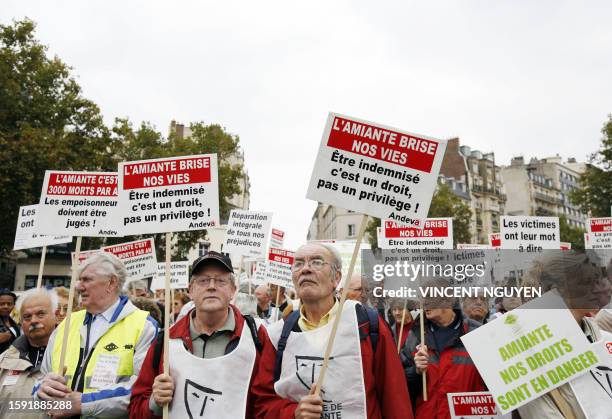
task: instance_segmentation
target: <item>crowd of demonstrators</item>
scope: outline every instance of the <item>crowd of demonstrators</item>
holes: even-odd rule
[[[11,314],[14,310],[17,298],[16,294],[7,289],[0,290],[0,354],[11,346],[11,345],[21,334],[20,328],[18,324],[11,316]]]
[[[323,413],[329,416],[333,408],[323,400],[332,401],[336,409],[341,405],[340,417],[395,418],[412,418],[412,413],[405,379],[390,330],[379,317],[375,310],[349,300],[345,303],[338,329],[328,373],[319,394],[316,394],[316,371],[323,358],[328,335],[333,321],[339,314],[339,303],[335,296],[337,287],[341,277],[341,258],[333,247],[322,244],[306,244],[296,251],[292,268],[292,280],[300,301],[300,308],[281,321],[268,328],[271,344],[264,347],[258,372],[253,387],[256,398],[255,416],[262,419],[287,418],[320,418]]]
[[[420,321],[415,321],[400,353],[414,408],[416,418],[437,418],[450,417],[447,399],[447,393],[462,392],[485,391],[485,385],[469,354],[461,341],[461,336],[482,325],[466,317],[453,298],[423,298],[424,320],[424,343],[421,339],[421,328]],[[425,282],[424,287],[447,287],[451,284],[445,279],[432,279]],[[427,376],[427,401],[423,394],[422,377],[423,373]]]
[[[79,293],[83,310],[71,314],[65,351],[65,361],[63,374],[58,374],[64,333],[65,321],[57,327],[49,339],[40,370],[42,378],[37,383],[33,390],[35,398],[43,400],[63,399],[71,402],[70,409],[54,412],[56,416],[126,417],[132,386],[140,370],[145,355],[157,333],[157,322],[150,317],[148,312],[137,309],[126,296],[121,295],[127,272],[121,260],[109,253],[102,252],[89,257],[78,267],[75,288]]]
[[[251,383],[260,364],[261,350],[266,351],[269,341],[264,326],[257,327],[251,317],[245,317],[230,301],[236,292],[236,288],[231,259],[215,252],[209,252],[193,263],[188,291],[195,307],[169,330],[169,368],[170,374],[164,374],[162,336],[158,336],[156,343],[149,348],[143,366],[133,388],[129,409],[131,417],[148,418],[161,415],[163,406],[169,405],[170,417],[191,417],[190,409],[197,409],[200,416],[208,409],[207,417],[250,418],[254,416],[254,403]]]
[[[56,323],[55,313],[57,306],[57,296],[54,290],[38,289],[31,289],[21,295],[17,304],[17,309],[20,315],[23,334],[13,341],[9,348],[0,355],[0,400],[17,399],[25,399],[31,397],[32,390],[37,380],[41,378],[40,368],[49,338],[55,327]],[[46,417],[42,412],[20,413],[19,418],[29,419]],[[6,402],[0,406],[0,417],[9,417],[8,406]]]

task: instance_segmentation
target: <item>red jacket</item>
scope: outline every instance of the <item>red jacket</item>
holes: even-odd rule
[[[366,339],[361,340],[361,349],[362,363],[366,395],[366,406],[368,419],[412,419],[413,415],[405,378],[395,344],[390,330],[384,321],[379,317],[379,338],[375,355],[373,352],[368,330]],[[252,391],[256,395],[255,410],[257,419],[293,419],[297,406],[296,402],[282,398],[275,393],[274,386],[274,370],[276,351],[274,346],[269,341],[262,352],[262,361],[254,381]],[[358,326],[368,329],[369,324],[365,323]]]
[[[150,346],[137,379],[133,386],[129,408],[129,418],[147,419],[158,418],[161,416],[155,416],[149,408],[149,400],[152,394],[152,386],[156,376],[163,373],[163,349],[161,352],[161,357],[158,370],[153,371],[153,355],[155,343]],[[189,329],[189,324],[191,317],[191,312],[170,328],[170,338],[174,339],[181,338],[185,344],[189,351],[193,351],[193,347]],[[233,334],[228,344],[228,348],[235,346],[236,341],[240,339],[243,327],[248,327],[245,323],[244,317],[235,306],[230,305],[234,312],[236,326]],[[271,345],[265,327],[261,326],[258,329],[258,336],[264,350]],[[254,418],[253,409],[254,402],[252,391],[249,391],[247,402],[246,419]],[[252,370],[256,373],[262,355],[257,351],[255,362]],[[252,374],[250,388],[252,388],[255,373]]]
[[[445,348],[436,348],[435,340],[431,331],[429,320],[425,319],[425,340],[428,348],[429,360],[427,371],[427,389],[428,401],[423,401],[422,388],[422,376],[415,371],[414,356],[417,352],[416,348],[420,343],[420,321],[415,321],[405,345],[401,351],[401,355],[411,395],[416,398],[415,415],[417,419],[446,418],[450,417],[447,393],[486,391],[485,385],[469,354],[463,345],[460,337],[481,325],[477,322],[463,317],[460,311],[455,311],[461,320],[454,337]]]

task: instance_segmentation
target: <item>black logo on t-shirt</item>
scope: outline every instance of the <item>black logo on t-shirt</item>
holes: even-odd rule
[[[211,407],[213,403],[221,397],[222,392],[209,388],[205,387],[186,378],[184,389],[184,399],[187,412],[190,419],[197,418],[204,418],[207,406]],[[207,417],[211,418],[215,411]]]

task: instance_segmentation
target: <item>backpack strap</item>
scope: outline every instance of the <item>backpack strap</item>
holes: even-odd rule
[[[262,354],[261,353],[263,349],[263,345],[261,341],[259,339],[257,329],[258,329],[256,323],[254,319],[251,315],[243,315],[245,322],[249,328],[252,337],[256,348],[258,353]]]
[[[160,330],[157,335],[157,339],[154,345],[153,358],[153,369],[156,373],[158,371],[160,363],[162,350],[163,350],[164,334],[164,330]]]
[[[284,321],[283,328],[277,346],[276,356],[274,370],[274,382],[277,382],[280,378],[282,366],[283,354],[286,347],[287,342],[289,335],[294,328],[297,324],[299,319],[300,314],[299,310],[294,310]]]
[[[357,316],[357,320],[359,327],[360,340],[364,340],[369,334],[373,352],[376,353],[376,351],[379,339],[379,318],[377,310],[361,304],[357,304],[355,307]],[[360,326],[368,322],[369,327],[369,331],[367,332]]]

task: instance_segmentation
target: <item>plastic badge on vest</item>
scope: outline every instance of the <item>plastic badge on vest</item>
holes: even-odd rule
[[[9,371],[4,380],[2,384],[4,386],[11,386],[16,384],[18,380],[20,373],[21,372],[16,370],[12,370],[10,371]]]
[[[90,385],[89,387],[98,389],[114,385],[117,379],[117,373],[120,361],[120,357],[118,355],[100,354],[98,357],[93,373]]]

